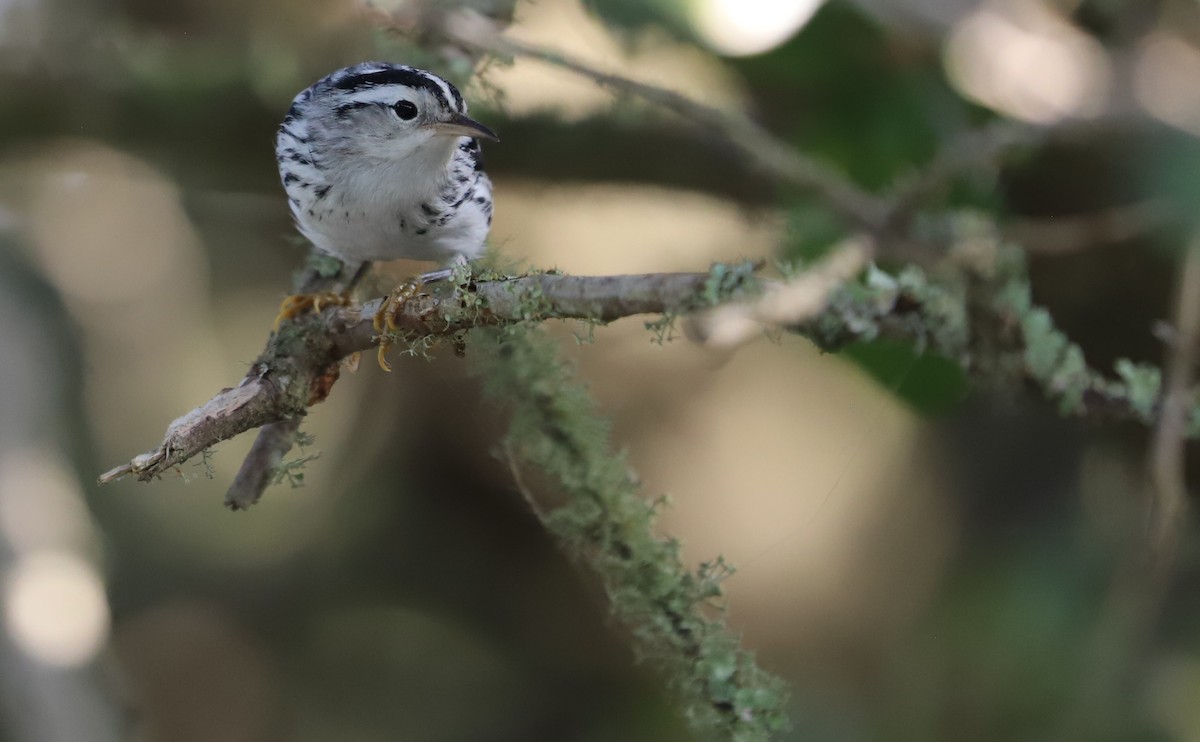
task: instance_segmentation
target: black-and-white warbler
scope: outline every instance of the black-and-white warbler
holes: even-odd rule
[[[354,270],[374,261],[406,258],[447,263],[475,258],[482,253],[492,217],[492,184],[484,169],[478,138],[498,139],[490,129],[468,117],[465,99],[451,83],[432,73],[408,66],[369,61],[336,71],[301,92],[294,100],[277,134],[276,155],[282,180],[297,227],[318,249],[340,259]]]

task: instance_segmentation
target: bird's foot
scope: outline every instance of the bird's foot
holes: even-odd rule
[[[386,359],[386,353],[391,344],[388,336],[401,328],[396,322],[396,315],[399,310],[406,302],[419,294],[424,284],[423,277],[419,277],[415,280],[406,282],[398,286],[390,292],[383,302],[373,318],[373,328],[380,336],[377,354],[377,361],[381,369],[387,372],[392,370]]]
[[[323,308],[331,306],[345,306],[353,304],[354,300],[350,293],[327,293],[299,294],[289,295],[282,302],[273,328],[277,331],[283,322],[310,312],[319,313]]]

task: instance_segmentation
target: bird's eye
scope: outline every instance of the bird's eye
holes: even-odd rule
[[[417,115],[418,111],[417,106],[410,101],[402,100],[391,106],[401,120],[411,120]]]

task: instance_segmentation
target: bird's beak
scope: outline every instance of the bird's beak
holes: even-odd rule
[[[499,142],[499,138],[493,131],[484,125],[462,114],[454,113],[446,120],[433,123],[432,127],[438,135],[452,136],[463,136],[488,139]]]

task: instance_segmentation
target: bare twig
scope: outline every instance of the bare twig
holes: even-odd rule
[[[1149,469],[1155,495],[1152,505],[1148,541],[1150,572],[1160,601],[1175,564],[1187,509],[1187,490],[1184,472],[1184,458],[1186,442],[1193,422],[1195,365],[1200,347],[1200,235],[1193,239],[1184,258],[1179,284],[1176,312],[1176,326],[1179,341],[1169,347],[1165,364],[1166,380],[1159,421],[1152,440]]]
[[[303,417],[296,415],[274,423],[269,423],[263,426],[226,494],[225,503],[232,510],[243,510],[256,503],[272,480],[273,476],[284,456],[294,445]]]
[[[1175,313],[1177,340],[1168,346],[1165,363],[1166,379],[1148,455],[1147,472],[1149,483],[1148,516],[1144,530],[1138,532],[1114,573],[1097,630],[1089,671],[1080,702],[1067,721],[1066,738],[1089,738],[1104,721],[1103,712],[1120,693],[1146,648],[1170,586],[1186,524],[1188,497],[1185,476],[1185,452],[1187,439],[1196,437],[1195,363],[1200,355],[1200,235],[1195,235],[1183,259],[1178,283]]]
[[[939,151],[932,161],[912,176],[902,181],[894,187],[888,199],[888,223],[898,226],[908,220],[921,202],[942,188],[955,177],[966,171],[985,166],[996,167],[1001,155],[1017,147],[1039,143],[1046,138],[1051,129],[1003,120],[966,134]]]

